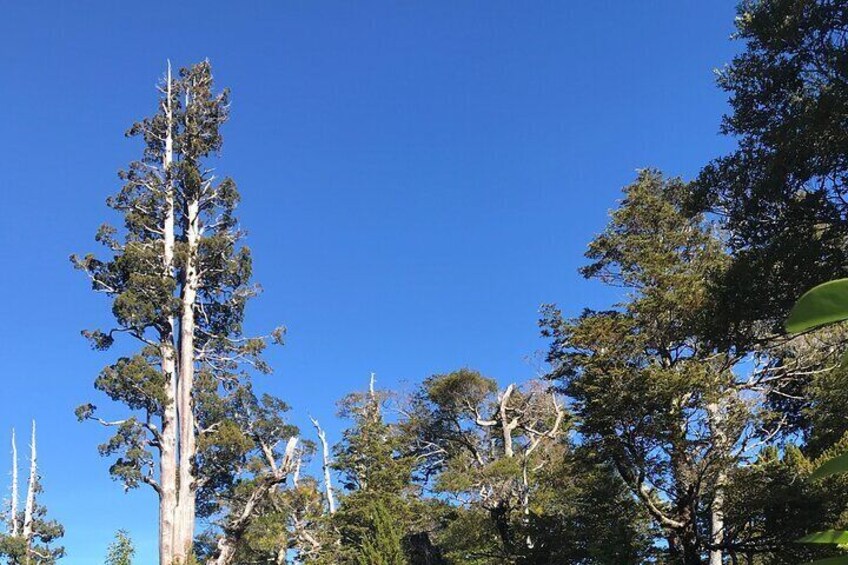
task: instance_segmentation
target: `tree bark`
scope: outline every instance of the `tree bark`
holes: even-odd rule
[[[159,565],[171,565],[174,557],[174,540],[175,514],[177,503],[177,409],[176,401],[177,375],[174,338],[175,334],[175,321],[171,315],[167,327],[162,330],[160,337],[160,347],[161,367],[166,383],[166,396],[161,419],[161,439],[159,449],[160,456],[159,529]],[[174,185],[171,168],[173,160],[173,132],[172,83],[170,62],[168,62],[165,108],[166,122],[166,135],[162,166],[165,183],[165,215],[163,229],[163,277],[174,278],[175,225],[175,202]]]
[[[35,498],[38,481],[37,462],[36,435],[36,425],[34,420],[32,426],[30,468],[30,472],[27,491],[24,514],[23,529],[22,534],[24,539],[26,555],[25,560],[28,565],[30,562],[30,554],[32,545],[33,531],[33,523],[35,503]]]
[[[712,547],[709,553],[709,565],[723,565],[724,523],[724,501],[723,484],[723,473],[720,473],[721,476],[717,485],[711,507],[711,519]]]
[[[334,496],[331,479],[330,468],[331,465],[328,444],[326,438],[326,434],[319,424],[317,420],[310,418],[317,432],[322,448],[322,467],[325,489],[325,494],[327,499],[329,512],[331,515],[335,513],[336,509]],[[373,384],[373,376],[372,381]]]
[[[11,534],[14,538],[19,535],[20,531],[18,512],[18,463],[15,430],[13,428],[11,437],[12,459],[12,474],[11,495],[10,506]]]
[[[719,468],[716,474],[713,497],[710,508],[711,534],[711,539],[709,555],[709,565],[722,565],[723,561],[724,527],[724,485],[726,478],[726,473],[724,467],[724,458],[726,454],[727,444],[726,434],[724,432],[724,415],[718,402],[710,402],[706,407],[715,452],[718,458],[717,464]]]
[[[185,235],[187,248],[183,272],[180,320],[179,360],[179,375],[177,395],[177,410],[179,422],[179,472],[177,508],[177,520],[175,526],[174,557],[177,562],[185,562],[191,553],[195,524],[196,488],[193,465],[196,452],[195,420],[193,406],[193,388],[195,368],[194,336],[195,330],[195,305],[199,284],[198,261],[199,227],[199,196],[187,195]]]
[[[218,553],[209,563],[209,565],[232,565],[238,544],[254,516],[255,509],[278,485],[284,482],[292,470],[294,463],[297,438],[293,437],[287,443],[283,460],[272,472],[261,478],[238,515],[225,526],[223,534],[217,544]]]
[[[514,452],[512,433],[517,426],[517,421],[508,421],[508,402],[515,388],[515,384],[510,384],[501,397],[499,407],[499,412],[501,421],[504,453],[507,458],[513,458]]]

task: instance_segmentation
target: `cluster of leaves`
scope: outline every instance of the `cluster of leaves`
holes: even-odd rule
[[[135,556],[135,547],[128,533],[123,530],[119,530],[116,534],[114,540],[107,549],[107,553],[105,565],[132,565],[134,554]]]

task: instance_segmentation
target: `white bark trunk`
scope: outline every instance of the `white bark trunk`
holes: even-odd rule
[[[26,549],[26,563],[30,563],[30,551],[32,543],[33,533],[33,520],[36,490],[38,482],[37,460],[36,437],[36,425],[34,420],[32,426],[30,465],[30,472],[24,514],[23,533]]]
[[[723,468],[718,471],[715,480],[713,498],[710,510],[711,530],[711,543],[713,547],[709,552],[709,565],[723,565],[723,550],[721,546],[724,541],[724,486],[726,474]],[[706,407],[708,415],[714,450],[719,457],[725,457],[727,449],[727,439],[724,430],[724,416],[719,402],[707,403]],[[724,465],[721,460],[718,465]]]
[[[11,489],[10,512],[11,526],[10,533],[12,537],[17,537],[20,532],[20,528],[18,512],[18,501],[19,497],[18,482],[18,462],[15,431],[12,428],[11,442],[12,454],[12,480]]]
[[[218,555],[210,561],[208,565],[232,565],[238,543],[253,517],[256,507],[280,484],[284,482],[294,467],[296,455],[295,450],[299,439],[292,437],[287,444],[283,460],[270,474],[262,478],[251,494],[238,515],[228,522],[226,532],[218,541],[217,547]]]
[[[517,425],[517,420],[508,421],[508,402],[515,388],[514,384],[510,384],[503,394],[500,400],[499,410],[502,428],[502,432],[504,447],[504,455],[508,458],[513,458],[514,453],[512,434]]]
[[[175,331],[175,322],[171,316],[167,330],[160,336],[160,352],[162,369],[166,382],[166,400],[161,421],[159,523],[159,565],[171,565],[174,557],[174,533],[177,498],[177,414],[176,396],[177,378],[174,341]],[[173,162],[173,131],[172,82],[170,61],[168,64],[165,108],[166,122],[166,135],[162,166],[165,183],[165,215],[163,229],[163,273],[165,277],[174,277],[175,225],[174,213],[175,207],[174,184],[171,174],[171,166]]]
[[[177,409],[179,421],[179,472],[177,510],[177,518],[175,526],[175,559],[185,562],[191,553],[195,526],[196,486],[192,463],[196,453],[195,419],[193,409],[193,385],[195,369],[194,335],[195,331],[195,305],[199,286],[198,259],[198,247],[200,235],[199,222],[199,201],[196,196],[186,203],[184,232],[186,240],[186,259],[182,267],[183,275],[180,320],[179,360],[179,377],[177,395]]]
[[[310,418],[317,432],[322,448],[322,467],[325,489],[325,494],[327,499],[329,512],[331,515],[335,513],[336,507],[330,474],[331,462],[326,434],[319,424],[317,420]]]
[[[711,520],[712,544],[722,544],[724,540],[724,501],[723,484],[719,484],[716,488],[711,509]],[[723,565],[723,550],[720,548],[711,549],[709,553],[709,565]]]

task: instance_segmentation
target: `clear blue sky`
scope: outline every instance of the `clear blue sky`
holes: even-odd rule
[[[219,83],[233,90],[232,119],[226,127],[222,169],[237,180],[244,196],[241,217],[255,255],[256,277],[266,290],[249,312],[249,326],[260,331],[284,322],[289,328],[288,344],[268,355],[277,372],[262,384],[294,405],[293,420],[303,426],[309,412],[325,422],[335,440],[334,400],[366,383],[371,370],[384,387],[407,386],[433,373],[470,365],[504,382],[531,378],[539,367],[528,359],[544,346],[535,327],[539,304],[556,301],[569,313],[608,303],[614,296],[576,275],[586,245],[638,167],[655,166],[689,179],[707,159],[725,151],[732,142],[717,135],[726,97],[714,86],[713,69],[726,63],[738,46],[731,43],[734,3],[667,0],[640,2],[369,2],[53,2],[5,2],[0,23],[0,143],[3,220],[0,224],[3,374],[0,443],[12,427],[26,428],[31,417],[38,419],[45,503],[66,526],[67,565],[98,564],[115,529],[127,528],[139,545],[139,564],[154,563],[156,514],[153,494],[142,489],[125,495],[95,451],[104,431],[75,421],[72,408],[88,399],[106,405],[92,387],[93,376],[114,354],[91,352],[78,330],[107,323],[108,305],[67,262],[69,253],[96,249],[92,235],[109,216],[103,200],[118,188],[117,170],[139,155],[139,143],[122,137],[131,122],[155,109],[154,85],[169,58],[180,66],[210,57]],[[8,476],[9,455],[0,448],[0,480]]]

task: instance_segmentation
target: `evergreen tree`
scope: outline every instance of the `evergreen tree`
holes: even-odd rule
[[[369,392],[351,394],[340,402],[340,415],[353,420],[353,425],[344,432],[342,441],[336,446],[334,467],[339,473],[344,492],[337,511],[332,517],[331,522],[340,539],[338,562],[356,564],[359,552],[375,532],[374,504],[378,504],[389,514],[404,538],[413,531],[416,517],[414,500],[420,494],[412,482],[412,459],[407,455],[402,437],[397,426],[386,422],[383,415],[383,404],[387,398],[385,392],[373,389],[373,377]]]
[[[357,552],[357,565],[408,565],[402,546],[402,534],[398,527],[397,521],[391,516],[383,502],[378,499],[371,504],[370,513],[370,525]]]
[[[233,180],[217,178],[211,163],[222,147],[221,127],[229,115],[229,92],[215,92],[209,61],[182,69],[176,79],[169,73],[163,85],[157,113],[134,124],[127,134],[144,141],[143,157],[121,172],[122,189],[106,203],[123,217],[122,229],[104,225],[95,238],[107,248],[105,256],[72,257],[74,264],[91,278],[93,290],[109,295],[116,325],[109,329],[83,332],[97,349],[108,349],[119,335],[131,336],[140,347],[106,367],[95,380],[95,387],[118,404],[126,406],[126,414],[114,420],[101,418],[92,403],[79,407],[77,415],[116,429],[114,436],[100,447],[101,454],[114,458],[109,472],[129,489],[148,484],[159,496],[159,564],[172,565],[189,560],[195,528],[197,497],[217,470],[213,467],[207,475],[198,445],[208,445],[210,436],[220,432],[214,411],[206,407],[212,398],[237,388],[249,380],[245,366],[267,372],[268,368],[259,356],[267,340],[244,336],[242,323],[246,304],[258,291],[251,283],[251,254],[244,245],[234,212],[240,196]]]
[[[727,504],[726,531],[738,560],[744,558],[754,563],[766,565],[795,565],[838,554],[831,547],[792,543],[812,531],[844,527],[848,524],[844,511],[848,504],[848,481],[843,477],[832,477],[825,481],[810,481],[810,473],[825,460],[844,451],[848,441],[840,441],[816,460],[806,457],[798,447],[791,444],[781,449],[776,446],[769,446],[762,450],[752,465],[737,468],[732,471],[727,490]]]
[[[743,44],[743,49],[719,74],[718,85],[729,94],[731,111],[724,119],[722,131],[738,140],[738,149],[706,166],[695,184],[693,208],[715,212],[729,234],[728,243],[734,251],[734,264],[723,279],[725,306],[718,313],[728,333],[738,339],[757,339],[764,326],[771,332],[782,333],[782,322],[795,300],[810,287],[845,275],[848,256],[845,242],[848,237],[848,130],[845,119],[848,110],[848,42],[846,36],[848,13],[843,2],[831,0],[742,0],[738,7],[735,38]]]
[[[553,339],[549,358],[554,368],[551,377],[573,401],[581,435],[616,470],[661,530],[674,563],[700,564],[707,553],[711,564],[720,564],[724,555],[735,551],[724,535],[724,494],[729,472],[742,461],[757,454],[753,446],[777,433],[781,424],[772,420],[767,397],[785,375],[772,373],[755,362],[754,370],[745,365],[747,351],[728,345],[723,335],[714,333],[714,302],[711,282],[726,270],[729,260],[711,225],[701,216],[687,217],[684,207],[688,187],[653,171],[642,171],[636,181],[625,189],[625,197],[604,232],[590,244],[587,256],[592,261],[581,273],[629,291],[623,303],[607,311],[586,311],[576,319],[567,320],[554,308],[547,308],[543,322],[545,334]]]

